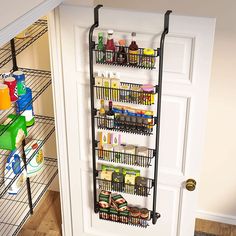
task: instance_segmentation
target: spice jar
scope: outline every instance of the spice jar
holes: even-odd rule
[[[129,102],[130,93],[129,88],[130,90],[129,85],[124,84],[120,86],[120,101],[127,102]]]
[[[131,87],[130,96],[130,101],[133,103],[138,104],[140,99],[139,98],[141,89],[140,86],[133,86]]]
[[[155,64],[155,61],[154,50],[150,48],[145,48],[143,52],[142,61],[142,66],[146,68],[153,68]]]
[[[154,104],[154,86],[150,84],[146,84],[141,86],[141,91],[143,92],[141,96],[141,103],[145,104],[146,105],[150,104]]]

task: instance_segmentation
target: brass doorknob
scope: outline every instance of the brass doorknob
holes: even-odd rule
[[[196,181],[193,179],[190,179],[186,180],[185,186],[188,191],[194,191],[196,187]]]

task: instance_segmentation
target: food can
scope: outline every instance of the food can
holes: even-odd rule
[[[111,207],[109,211],[109,219],[116,222],[119,221],[118,211],[113,207]]]
[[[127,210],[127,201],[122,197],[123,196],[119,194],[112,197],[112,206],[118,211],[123,211]]]
[[[140,209],[140,225],[144,226],[142,227],[147,227],[148,225],[147,219],[148,221],[149,219],[149,210],[145,208],[141,208],[143,209]]]
[[[13,77],[16,79],[17,83],[17,90],[18,96],[20,96],[26,94],[25,76],[23,72],[21,71],[17,71],[13,72]]]
[[[109,208],[100,208],[99,211],[99,215],[100,219],[108,220],[109,218]]]
[[[150,48],[145,48],[143,52],[142,61],[142,66],[146,68],[153,68],[155,65],[155,63],[154,50]]]
[[[11,102],[9,89],[7,85],[5,84],[0,84],[0,110],[5,110],[10,108],[11,106]]]
[[[101,191],[99,195],[99,204],[100,208],[109,208],[111,203],[111,192],[107,191]]]
[[[129,217],[129,212],[130,211],[127,210],[119,212],[119,221],[123,223],[126,223],[127,225]]]
[[[8,86],[10,95],[11,102],[13,102],[17,101],[18,97],[17,88],[17,82],[15,78],[13,77],[8,77],[4,80],[4,84],[6,84]]]
[[[139,208],[135,207],[131,207],[130,210],[130,220],[132,224],[136,225],[140,224],[140,212]]]

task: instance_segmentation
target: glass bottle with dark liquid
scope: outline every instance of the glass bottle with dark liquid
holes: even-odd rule
[[[132,41],[129,47],[129,51],[128,49],[129,55],[129,64],[136,66],[138,63],[138,56],[139,58],[138,53],[139,53],[138,46],[139,45],[137,45],[135,40],[136,34],[135,32],[132,32],[131,37],[132,35]]]
[[[119,51],[117,53],[117,58],[116,60],[118,64],[127,64],[127,55],[125,49],[125,40],[119,40]]]

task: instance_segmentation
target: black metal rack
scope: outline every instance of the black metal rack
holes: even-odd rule
[[[8,195],[4,196],[1,200],[0,209],[1,212],[0,217],[0,225],[1,223],[0,232],[0,236],[7,236],[12,235],[14,236],[18,234],[23,225],[27,220],[30,217],[31,213],[28,206],[27,186],[26,182],[23,187],[22,187],[17,195]],[[42,198],[44,194],[58,173],[57,160],[54,158],[44,157],[44,167],[41,173],[31,178],[31,186],[32,204],[33,210],[37,204]]]
[[[161,109],[162,89],[163,64],[164,48],[164,40],[169,31],[169,16],[172,11],[168,10],[165,14],[164,21],[164,29],[160,41],[160,47],[154,50],[154,55],[150,56],[144,55],[143,48],[140,48],[136,58],[137,64],[131,64],[129,60],[130,56],[127,47],[125,48],[127,57],[126,63],[121,64],[116,61],[118,47],[112,54],[113,62],[106,61],[106,51],[105,54],[105,59],[101,61],[101,53],[93,40],[93,30],[99,26],[99,10],[103,5],[97,5],[94,9],[94,23],[91,27],[89,33],[89,52],[90,74],[91,113],[92,141],[93,186],[94,204],[94,212],[99,214],[100,219],[143,227],[149,226],[147,221],[152,219],[152,223],[156,224],[157,220],[160,216],[160,214],[156,212],[157,196],[157,188],[158,166],[159,150],[160,128]],[[155,91],[151,93],[136,92],[131,89],[124,91],[121,89],[103,87],[96,85],[96,80],[94,77],[94,71],[93,66],[94,62],[100,64],[129,67],[141,69],[155,69],[156,59],[159,56],[159,68],[158,83],[155,87]],[[131,162],[135,159],[135,155],[133,156],[128,155],[127,158],[115,158],[117,153],[112,151],[105,151],[98,147],[98,142],[95,138],[95,120],[99,129],[105,129],[144,135],[152,135],[154,128],[156,128],[155,132],[156,138],[155,146],[151,153],[154,155],[148,156],[148,163],[143,157],[139,157],[143,161],[141,165],[137,162]],[[114,216],[105,210],[102,213],[97,201],[97,188],[108,191],[123,192],[143,196],[147,196],[150,194],[150,190],[153,189],[153,206],[151,212],[150,210],[148,219],[142,220],[139,218],[128,216],[125,219],[118,214]],[[97,158],[101,160],[106,161],[144,167],[149,167],[152,157],[154,164],[154,174],[153,179],[149,179],[147,187],[142,187],[134,185],[128,185],[98,178],[99,174],[96,164]],[[144,119],[140,121],[130,118],[124,120],[118,119],[110,119],[103,117],[97,115],[97,110],[94,104],[95,92],[96,90],[96,98],[101,99],[145,105],[151,105],[155,102],[149,97],[158,94],[156,110],[156,117],[152,117],[151,122]],[[123,97],[120,96],[121,93],[125,93]],[[105,160],[107,156],[109,156],[109,160]],[[146,61],[150,62],[147,67]],[[130,83],[129,87],[133,85]]]
[[[12,48],[14,51],[15,56],[19,54],[25,49],[35,42],[38,39],[48,31],[47,22],[46,20],[41,20],[41,19],[37,21],[25,31],[27,31],[27,36],[23,38],[16,38],[11,41],[0,48],[0,68],[2,67],[12,60],[14,56],[12,56]]]
[[[55,131],[54,118],[40,115],[35,115],[35,123],[32,127],[27,127],[28,134],[17,151],[21,154],[24,165],[21,167],[19,172],[13,177],[11,177],[11,170],[6,174],[5,170],[6,160],[10,153],[10,151],[0,149],[0,155],[1,159],[0,164],[0,169],[2,174],[0,177],[0,195],[1,207],[0,221],[1,225],[0,230],[0,235],[6,236],[13,235],[17,235],[19,231],[28,218],[33,212],[34,209],[46,191],[58,172],[57,163],[56,159],[52,158],[44,158],[44,164],[43,171],[35,177],[27,177],[23,187],[19,191],[16,196],[6,194],[10,187],[15,183],[22,172],[27,170],[28,165],[34,156],[43,146]],[[13,68],[12,71],[20,70],[24,72],[26,76],[26,86],[31,88],[33,97],[32,99],[19,114],[7,124],[5,128],[0,132],[0,136],[4,134],[7,130],[20,116],[27,108],[32,103],[51,85],[51,72],[43,70],[24,68],[18,68],[17,63],[16,56],[47,32],[47,20],[38,20],[26,30],[26,35],[22,38],[17,37],[13,39],[0,50],[1,54],[0,59],[0,68],[7,64],[12,59]],[[34,151],[31,156],[26,158],[24,147],[32,140],[36,141],[40,141],[37,148]],[[12,107],[5,111],[0,111],[0,124],[4,121],[9,114],[15,114],[16,112],[13,104]]]

